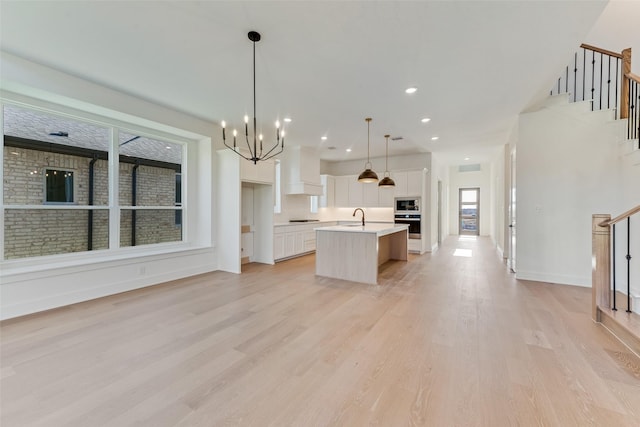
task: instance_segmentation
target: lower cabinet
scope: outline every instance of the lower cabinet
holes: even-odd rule
[[[274,233],[274,258],[275,260],[280,259],[285,257],[285,238],[284,234],[278,233]]]
[[[315,228],[322,226],[336,225],[336,222],[322,224],[314,223],[302,225],[282,225],[274,227],[274,260],[276,261],[297,256],[315,251],[316,247],[316,243]]]

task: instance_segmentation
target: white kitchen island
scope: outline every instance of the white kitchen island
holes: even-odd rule
[[[377,284],[379,266],[391,259],[407,261],[408,257],[408,225],[396,224],[379,224],[353,225],[344,225],[316,228],[316,275],[347,280],[364,283]]]

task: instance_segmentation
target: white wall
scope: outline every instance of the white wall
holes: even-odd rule
[[[613,0],[608,3],[596,22],[585,39],[584,43],[620,53],[623,49],[632,48],[632,72],[637,75],[640,75],[640,31],[638,31],[638,18],[640,15],[640,1],[634,0]]]
[[[440,181],[442,186],[441,203],[442,203],[441,222],[441,236],[444,241],[449,233],[449,210],[450,199],[449,166],[440,160],[436,153],[432,158],[431,169],[431,203],[433,215],[431,215],[430,228],[431,226],[431,241],[430,243],[432,252],[437,248],[438,241],[438,206],[437,202],[438,192],[438,182]]]
[[[506,208],[505,195],[506,182],[505,175],[505,157],[508,156],[508,146],[502,146],[496,152],[491,163],[491,182],[492,186],[491,203],[491,217],[492,219],[490,227],[491,229],[490,233],[493,241],[499,253],[504,257],[505,249],[505,206]]]
[[[637,184],[640,180],[640,167],[626,164],[619,152],[618,145],[624,130],[624,121],[613,122],[611,112],[590,112],[588,104],[576,103],[544,109],[520,115],[517,148],[517,189],[518,193],[517,232],[517,278],[587,286],[591,286],[591,216],[595,213],[610,213],[615,216],[638,204],[640,200]],[[640,247],[640,226],[634,235],[636,244]],[[640,271],[636,264],[636,278]]]
[[[458,172],[458,166],[451,166],[449,170],[450,189],[449,196],[449,234],[454,235],[459,235],[458,213],[459,193],[459,188],[480,188],[480,215],[479,230],[481,236],[489,236],[491,233],[491,213],[492,209],[491,204],[491,194],[492,190],[491,179],[491,163],[481,163],[481,171],[463,172]]]
[[[186,157],[187,173],[183,176],[188,190],[183,199],[186,206],[185,215],[187,219],[185,227],[186,243],[158,245],[150,249],[145,247],[123,248],[116,251],[97,251],[79,254],[66,254],[47,258],[3,261],[0,271],[0,319],[9,318],[202,273],[215,270],[218,265],[215,227],[216,189],[213,175],[214,153],[211,147],[211,136],[219,131],[215,125],[198,119],[45,67],[5,53],[0,54],[0,82],[4,98],[80,115],[165,133],[189,140]]]
[[[431,166],[431,153],[423,153],[421,154],[394,156],[390,156],[388,160],[388,165],[389,171],[416,170],[425,168],[429,169]],[[320,168],[320,173],[337,176],[348,175],[357,175],[364,170],[366,159],[348,160],[336,162],[321,161]],[[385,169],[385,157],[378,157],[376,158],[371,158],[372,169],[381,177]]]

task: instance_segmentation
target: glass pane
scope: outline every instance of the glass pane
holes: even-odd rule
[[[477,222],[476,218],[462,218],[461,221],[461,230],[470,231],[477,231]]]
[[[467,216],[477,216],[477,205],[463,205],[461,209],[461,214]]]
[[[174,206],[181,197],[177,192],[181,182],[180,176],[182,161],[182,145],[176,144],[122,132],[120,136],[120,140],[119,199],[121,206]]]
[[[108,248],[108,210],[72,210],[6,209],[4,223],[5,242],[4,251],[5,259],[12,259],[87,251]],[[89,245],[89,234],[93,236]]]
[[[73,174],[73,179],[66,182],[66,187],[63,203],[71,203],[79,205],[108,205],[108,165],[109,129],[92,124],[5,104],[3,112],[5,136],[4,141],[4,203],[8,205],[25,204],[35,205],[47,203],[47,185],[54,183],[47,181],[47,170],[56,170]],[[90,188],[93,184],[92,201]],[[71,201],[67,199],[73,194]]]
[[[470,202],[474,203],[477,202],[477,190],[461,190],[461,203]]]
[[[150,244],[182,241],[182,210],[139,210],[123,209],[121,211],[120,234],[120,246],[123,247],[145,245]],[[135,222],[135,234],[132,225]]]

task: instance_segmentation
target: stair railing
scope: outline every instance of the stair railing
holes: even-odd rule
[[[626,49],[619,53],[585,44],[581,44],[579,51],[575,52],[570,63],[551,89],[550,95],[569,93],[571,101],[591,101],[591,110],[613,109],[615,113],[615,118],[627,119],[628,126],[627,139],[638,139],[640,132],[640,77],[631,73],[631,48]]]
[[[628,129],[627,138],[633,140],[639,140],[640,134],[640,77],[630,72],[624,76],[628,85],[628,95],[626,103],[622,105],[621,118],[628,118]],[[638,141],[638,149],[640,149],[640,141]]]
[[[616,297],[617,290],[616,275],[616,224],[626,220],[626,252],[625,256],[626,262],[626,311],[631,313],[631,263],[632,257],[630,252],[631,244],[631,216],[640,212],[640,204],[626,212],[612,219],[610,214],[593,214],[592,219],[592,318],[597,322],[601,322],[601,309],[617,310]],[[636,233],[636,238],[640,235]]]

